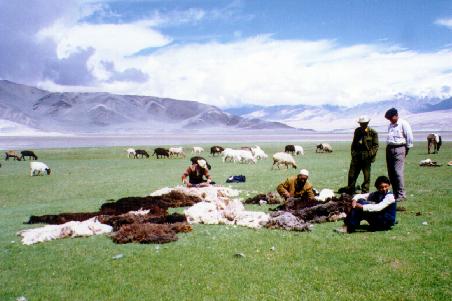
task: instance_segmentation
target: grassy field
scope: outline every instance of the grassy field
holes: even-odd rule
[[[417,144],[409,154],[405,173],[409,200],[402,204],[408,211],[397,214],[399,223],[392,231],[372,233],[362,232],[349,235],[336,234],[332,230],[340,226],[340,222],[315,225],[313,231],[300,233],[272,230],[254,230],[240,227],[195,225],[193,232],[179,235],[178,242],[163,245],[115,244],[106,236],[58,240],[30,246],[23,246],[15,232],[31,226],[22,224],[29,216],[64,212],[96,211],[105,200],[129,196],[143,196],[158,188],[179,184],[181,175],[189,160],[176,159],[164,160],[128,160],[124,148],[82,148],[38,150],[37,155],[53,169],[52,176],[30,177],[28,162],[1,161],[0,182],[0,300],[13,300],[24,295],[29,301],[40,300],[452,300],[452,167],[418,168],[418,161],[429,157],[444,164],[452,158],[452,143],[448,142],[443,145],[440,154],[427,156],[425,143]],[[313,143],[301,143],[305,148],[305,156],[298,158],[299,168],[308,168],[311,173],[310,180],[316,188],[338,188],[345,185],[350,158],[349,143],[332,143],[335,150],[332,154],[315,154]],[[270,170],[272,160],[260,161],[256,165],[222,164],[221,159],[208,157],[215,182],[223,183],[229,175],[246,175],[247,183],[232,185],[242,191],[242,197],[274,190],[276,185],[297,170]],[[378,176],[386,173],[384,153],[382,148],[372,169],[372,181]],[[281,149],[286,143],[260,144],[269,155]],[[245,253],[245,258],[233,257],[236,252]],[[254,210],[266,210],[255,205],[247,207]],[[116,260],[111,258],[118,254],[124,254],[123,258]]]

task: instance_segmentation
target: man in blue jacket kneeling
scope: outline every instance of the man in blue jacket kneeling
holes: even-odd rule
[[[369,224],[370,231],[380,231],[392,229],[396,221],[396,202],[393,194],[389,191],[391,184],[387,176],[381,176],[376,179],[375,186],[377,191],[371,193],[355,195],[353,199],[351,210],[344,221],[344,227],[335,230],[338,232],[343,233],[352,233],[359,227],[362,220],[366,220]]]

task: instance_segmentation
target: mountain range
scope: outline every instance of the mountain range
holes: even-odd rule
[[[226,129],[242,130],[247,129],[290,129],[292,128],[280,122],[269,122],[256,118],[249,118],[237,116],[223,111],[216,106],[203,104],[195,101],[188,101],[148,96],[120,95],[105,93],[80,93],[72,92],[56,93],[4,80],[0,80],[0,133],[8,134],[41,133],[102,133],[121,134],[146,133],[158,131],[190,130],[207,129],[211,130]]]
[[[294,128],[312,129],[318,131],[348,132],[357,127],[357,119],[362,115],[368,115],[371,119],[370,126],[380,131],[385,131],[387,127],[388,122],[384,117],[385,112],[390,108],[394,107],[398,109],[399,116],[409,121],[414,131],[450,131],[452,122],[452,97],[446,98],[414,97],[415,96],[397,95],[392,99],[383,101],[368,103],[364,103],[351,107],[346,107],[331,105],[287,105],[269,106],[265,107],[261,106],[244,106],[227,109],[226,112],[248,118],[258,118],[270,121],[282,122]]]
[[[149,96],[121,95],[108,93],[52,92],[0,79],[0,135],[50,135],[73,134],[142,134],[156,132],[186,131],[195,132],[200,130],[217,131],[225,130],[234,131],[264,129],[268,130],[350,132],[357,126],[356,121],[360,115],[368,115],[371,119],[370,126],[380,131],[385,131],[388,123],[384,118],[385,110],[395,106],[399,111],[399,115],[409,121],[415,131],[450,131],[452,122],[452,97],[443,98],[420,97],[401,95],[395,95],[392,99],[370,103],[364,103],[351,107],[328,105],[287,105],[269,106],[247,105],[223,110],[215,106],[193,101],[179,100]]]

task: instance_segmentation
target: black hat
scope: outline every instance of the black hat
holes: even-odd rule
[[[385,118],[388,119],[394,116],[398,115],[398,113],[397,109],[393,108],[389,109],[385,114]]]

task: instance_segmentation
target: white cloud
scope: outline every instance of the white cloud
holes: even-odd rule
[[[435,22],[435,24],[447,27],[450,29],[452,29],[452,18],[440,18],[442,19],[437,19]]]
[[[147,20],[126,24],[92,24],[84,23],[66,24],[59,20],[49,27],[43,29],[38,32],[37,37],[40,41],[49,38],[53,40],[57,46],[57,55],[59,59],[64,59],[83,50],[93,49],[94,53],[88,61],[88,67],[99,80],[107,80],[110,74],[104,67],[103,62],[107,61],[115,63],[119,70],[125,70],[129,66],[121,64],[128,57],[145,48],[154,47],[161,47],[166,45],[171,42],[170,38],[149,27],[155,23],[151,20]]]
[[[274,40],[269,36],[259,36],[229,43],[215,43],[176,45],[166,47],[146,57],[121,57],[120,62],[123,67],[137,68],[149,76],[149,80],[144,83],[101,83],[96,87],[100,90],[118,93],[127,93],[196,100],[221,106],[231,106],[243,103],[249,103],[265,105],[282,104],[329,104],[352,105],[357,103],[387,99],[398,93],[435,96],[443,93],[445,85],[452,85],[452,50],[445,50],[428,53],[421,53],[383,45],[358,45],[342,47],[331,41]]]
[[[47,78],[40,81],[40,87],[56,91],[106,91],[114,93],[150,95],[195,100],[225,107],[248,103],[265,105],[282,104],[331,104],[348,105],[391,98],[398,93],[414,95],[444,96],[444,86],[452,86],[452,49],[422,53],[386,44],[362,44],[342,46],[331,40],[278,40],[269,35],[240,39],[241,33],[237,31],[235,41],[223,43],[213,42],[182,44],[172,44],[172,38],[163,34],[160,27],[208,19],[219,18],[216,12],[196,9],[155,14],[145,20],[119,24],[97,24],[81,23],[79,19],[103,8],[93,5],[68,18],[61,19],[49,26],[40,30],[37,37],[41,42],[49,38],[56,44],[58,59],[64,59],[81,51],[92,50],[92,54],[87,62],[87,68],[96,79],[91,86],[65,86],[56,84]],[[117,72],[133,69],[146,75],[149,79],[144,82],[123,81],[119,82],[112,79],[113,71],[106,68],[105,62],[111,62]],[[134,56],[138,51],[155,46],[156,51],[146,56]],[[240,3],[222,9],[233,15]]]

